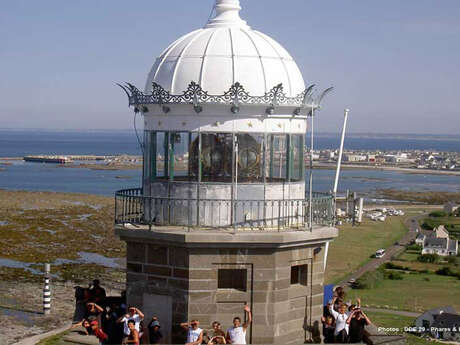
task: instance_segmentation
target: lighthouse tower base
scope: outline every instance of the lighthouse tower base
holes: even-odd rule
[[[320,321],[323,305],[323,290],[326,244],[337,236],[337,229],[330,227],[319,227],[311,231],[285,231],[281,232],[251,231],[240,231],[235,234],[215,231],[188,231],[169,228],[159,230],[135,229],[117,226],[116,232],[127,244],[127,292],[128,304],[136,306],[146,314],[146,324],[154,315],[159,318],[166,343],[184,343],[185,332],[179,327],[180,323],[195,319],[200,321],[200,327],[205,330],[211,328],[212,321],[219,321],[224,331],[232,325],[233,317],[238,316],[244,321],[243,305],[248,304],[253,312],[253,322],[247,331],[247,342],[251,344],[300,344],[306,341],[320,341]]]

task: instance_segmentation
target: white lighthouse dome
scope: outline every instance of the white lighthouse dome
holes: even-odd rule
[[[182,94],[191,82],[195,82],[210,95],[220,95],[227,91],[235,83],[240,83],[250,95],[263,95],[282,82],[285,95],[289,97],[294,97],[302,93],[305,89],[304,79],[296,63],[290,54],[278,43],[267,35],[252,29],[239,17],[240,5],[239,0],[216,0],[216,16],[208,22],[206,26],[183,36],[170,45],[156,60],[147,79],[146,93],[151,92],[153,83],[157,83],[171,94]]]

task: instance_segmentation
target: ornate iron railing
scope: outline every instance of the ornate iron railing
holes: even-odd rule
[[[148,94],[142,92],[132,84],[128,83],[124,85],[118,84],[128,95],[130,106],[134,106],[156,104],[160,105],[175,104],[207,104],[242,105],[254,105],[291,106],[298,107],[303,106],[308,107],[313,101],[312,97],[313,85],[295,97],[288,97],[284,92],[283,84],[278,84],[262,96],[257,96],[251,95],[244,89],[243,85],[237,82],[230,87],[230,89],[221,95],[210,95],[207,91],[203,90],[199,84],[195,82],[191,82],[186,90],[181,94],[174,95],[167,91],[160,85],[154,82],[152,86],[152,92]]]
[[[334,208],[334,199],[330,194],[320,193],[314,193],[311,207],[312,213],[310,218],[310,204],[308,199],[296,200],[241,200],[213,199],[180,199],[144,196],[141,188],[118,191],[115,196],[115,224],[120,225],[131,224],[135,225],[160,226],[174,226],[185,227],[189,229],[214,229],[218,228],[240,230],[277,230],[290,229],[309,230],[315,225],[329,226],[333,224]]]

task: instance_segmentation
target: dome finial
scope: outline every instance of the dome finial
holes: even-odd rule
[[[235,26],[240,27],[244,27],[249,28],[245,21],[240,18],[239,13],[241,9],[240,2],[239,0],[216,0],[215,8],[216,12],[216,16],[209,21],[205,27],[205,28],[220,27],[230,27]]]

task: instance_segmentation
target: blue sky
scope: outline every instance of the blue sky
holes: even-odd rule
[[[241,15],[253,27],[275,38],[294,56],[308,84],[315,83],[324,88],[334,86],[336,91],[328,98],[317,122],[320,131],[339,132],[344,107],[351,107],[350,132],[459,134],[460,130],[459,102],[460,64],[460,0],[241,0],[243,10]],[[183,34],[204,25],[214,4],[214,0],[122,0],[17,0],[0,2],[0,128],[101,129],[123,129],[132,127],[132,113],[127,107],[126,96],[115,86],[114,82],[129,81],[143,87],[148,72],[156,57],[168,44]]]

